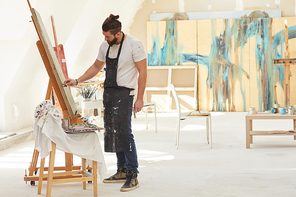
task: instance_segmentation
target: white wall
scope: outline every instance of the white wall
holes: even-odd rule
[[[48,77],[44,66],[35,43],[38,39],[33,23],[29,22],[31,19],[31,14],[26,0],[0,0],[0,23],[1,27],[0,36],[0,82],[1,86],[0,97],[0,131],[16,131],[25,127],[31,126],[34,122],[34,109],[45,97],[48,81]],[[92,64],[96,57],[99,46],[104,39],[101,32],[101,24],[110,13],[119,14],[123,27],[124,31],[128,29],[131,21],[141,4],[142,0],[39,0],[30,0],[31,6],[35,8],[40,14],[48,34],[54,45],[50,16],[54,16],[58,42],[64,46],[69,76],[75,78],[79,76]]]
[[[252,7],[258,7],[274,9],[282,9],[282,16],[295,16],[295,0],[227,0],[223,1],[217,0],[207,0],[209,1],[195,0],[30,0],[32,6],[40,13],[48,33],[53,43],[53,37],[50,19],[51,14],[54,16],[56,29],[59,43],[64,45],[65,52],[69,76],[73,78],[79,77],[92,63],[95,59],[100,44],[104,39],[101,33],[101,25],[105,18],[111,13],[120,15],[120,19],[123,25],[123,31],[140,39],[146,47],[146,22],[149,21],[149,14],[155,12],[165,12],[222,11],[239,10]],[[0,82],[1,86],[0,91],[0,131],[15,131],[32,125],[34,121],[33,115],[36,105],[44,100],[47,87],[48,79],[47,74],[35,44],[38,38],[30,17],[31,15],[26,0],[0,0]]]

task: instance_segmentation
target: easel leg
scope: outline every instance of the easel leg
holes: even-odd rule
[[[93,187],[94,197],[97,197],[97,161],[93,161]]]
[[[49,163],[48,172],[47,189],[46,197],[50,197],[51,196],[51,192],[53,177],[54,169],[54,165],[56,150],[56,145],[53,141],[52,143],[52,151],[50,152]]]
[[[44,169],[45,158],[41,159],[40,169],[39,173],[39,177],[38,190],[38,194],[41,194],[42,184],[43,179]]]
[[[29,168],[29,176],[33,176],[33,174],[36,168],[39,155],[39,150],[38,152],[35,148],[34,150],[32,158],[32,160],[31,164]]]
[[[65,151],[65,170],[68,171],[72,171],[73,161],[73,154],[69,153],[66,153]]]
[[[82,158],[82,172],[83,172],[86,170],[86,159]],[[83,188],[85,191],[86,187],[86,181],[83,181]],[[82,173],[82,177],[85,177],[84,173],[83,173]]]

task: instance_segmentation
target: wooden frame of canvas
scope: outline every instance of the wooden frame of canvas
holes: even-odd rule
[[[74,119],[76,117],[77,113],[77,108],[72,95],[69,88],[64,86],[63,83],[65,79],[65,78],[58,60],[53,49],[53,47],[48,36],[41,18],[38,12],[33,8],[31,8],[32,18],[33,19],[36,30],[40,39],[37,43],[38,49],[43,48],[46,54],[46,57],[42,56],[43,61],[48,61],[45,65],[47,71],[50,78],[50,81],[56,93],[61,106],[63,111],[63,116],[68,116],[64,113],[68,114],[70,119]]]

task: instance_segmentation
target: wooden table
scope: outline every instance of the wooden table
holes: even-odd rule
[[[259,113],[257,114],[247,114],[246,117],[246,148],[250,148],[250,143],[253,143],[253,136],[256,135],[263,135],[282,136],[287,136],[287,134],[278,132],[270,133],[272,131],[253,131],[253,120],[266,120],[279,119],[277,120],[284,119],[289,119],[293,120],[293,128],[290,128],[294,130],[296,129],[295,125],[296,121],[296,115],[283,115],[276,113],[278,114],[263,113]],[[294,138],[295,140],[295,136],[294,134]]]

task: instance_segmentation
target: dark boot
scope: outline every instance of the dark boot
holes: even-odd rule
[[[137,177],[137,173],[131,171],[127,171],[126,175],[126,179],[125,184],[121,187],[120,191],[130,191],[135,189],[139,187],[139,185]]]
[[[125,170],[126,170],[125,168],[122,168],[118,169],[116,173],[110,177],[106,179],[103,180],[103,183],[112,183],[125,182],[126,180],[126,174]]]

